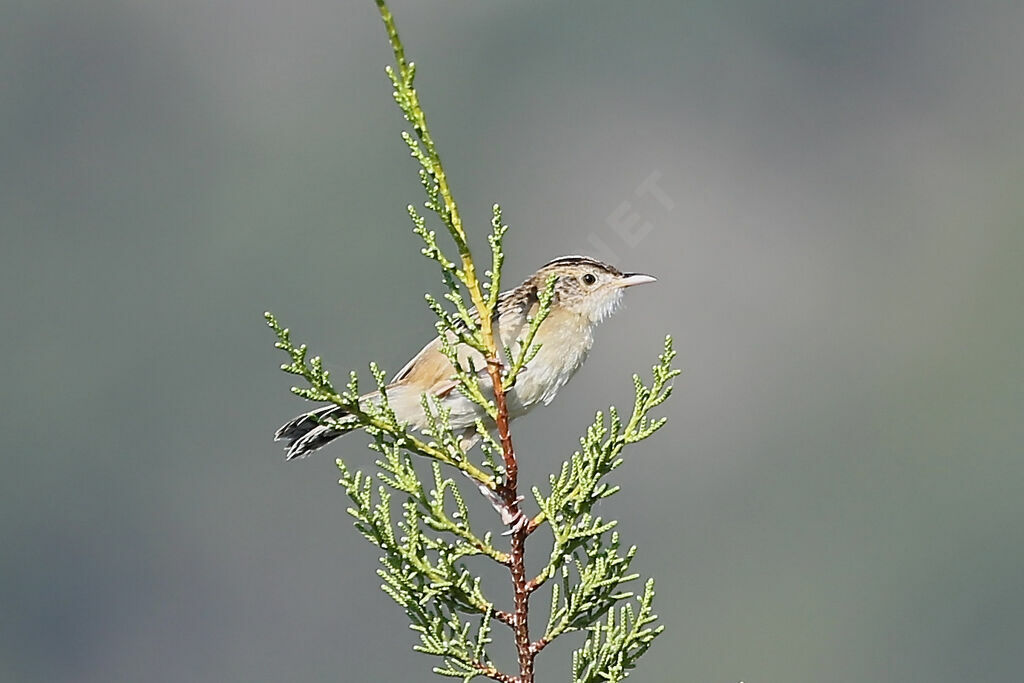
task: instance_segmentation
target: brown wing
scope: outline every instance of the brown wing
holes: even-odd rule
[[[393,378],[391,385],[414,385],[422,389],[416,393],[427,393],[439,397],[444,397],[454,389],[457,383],[454,379],[454,371],[450,362],[440,350],[440,338],[435,338],[416,354]]]
[[[441,351],[439,336],[422,348],[392,379],[391,385],[411,383],[436,396],[443,397],[455,389],[454,370],[451,364]],[[512,343],[521,332],[527,314],[534,314],[538,304],[536,288],[525,284],[517,288],[504,292],[499,297],[497,310],[502,312],[498,335],[506,343]],[[459,349],[459,361],[466,367],[467,361],[484,373],[484,358],[476,351],[462,344]],[[475,309],[471,314],[478,319]]]

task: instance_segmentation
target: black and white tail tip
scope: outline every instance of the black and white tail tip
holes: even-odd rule
[[[285,449],[287,460],[305,457],[313,453],[343,434],[342,431],[323,425],[322,421],[328,418],[339,418],[345,415],[344,409],[335,405],[329,405],[298,416],[294,418],[279,428],[275,434],[275,441],[283,440],[287,442]]]

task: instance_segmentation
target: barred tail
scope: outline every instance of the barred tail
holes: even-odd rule
[[[335,405],[328,405],[298,416],[294,418],[278,429],[275,435],[275,441],[283,440],[287,441],[286,456],[288,460],[306,457],[346,432],[321,424],[325,420],[345,420],[346,412],[342,407]]]

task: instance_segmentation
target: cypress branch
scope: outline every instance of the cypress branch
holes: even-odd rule
[[[356,529],[380,550],[381,589],[404,609],[419,640],[412,649],[439,659],[435,674],[469,681],[480,676],[504,683],[533,683],[536,656],[552,641],[571,632],[586,631],[586,639],[573,655],[570,671],[573,683],[623,680],[662,631],[653,612],[653,580],[647,580],[639,595],[624,588],[640,576],[629,569],[637,548],[622,549],[615,522],[594,513],[594,504],[620,491],[607,477],[622,464],[626,447],[653,436],[665,423],[665,418],[651,415],[671,394],[671,380],[681,372],[671,365],[675,354],[668,336],[648,384],[634,374],[634,404],[625,424],[615,408],[599,412],[580,440],[580,448],[548,480],[547,492],[531,486],[536,513],[523,512],[506,395],[540,350],[535,336],[551,309],[556,281],[552,277],[537,294],[538,308],[515,347],[498,347],[493,326],[504,262],[503,240],[508,230],[500,206],[493,205],[489,238],[491,264],[480,281],[459,209],[414,85],[415,63],[408,61],[392,14],[384,0],[376,0],[396,63],[387,68],[395,100],[412,130],[401,135],[416,163],[425,195],[424,207],[435,216],[454,243],[458,258],[449,260],[425,217],[411,203],[407,209],[424,255],[438,266],[445,292],[441,300],[426,294],[428,306],[434,313],[442,351],[455,369],[456,390],[483,410],[490,422],[478,419],[474,427],[481,452],[477,460],[467,452],[465,434],[453,429],[447,409],[431,397],[421,397],[427,424],[418,435],[410,432],[391,408],[384,371],[371,362],[370,374],[380,398],[361,402],[358,375],[352,371],[344,389],[336,388],[320,356],[310,357],[307,345],[293,343],[290,332],[269,311],[265,317],[288,361],[280,369],[305,381],[291,391],[304,399],[337,405],[347,413],[344,420],[327,419],[322,423],[341,432],[362,430],[372,438],[370,446],[378,455],[373,473],[353,470],[340,458],[337,463]],[[464,560],[472,557],[485,558],[510,569],[513,610],[500,610]],[[499,537],[483,523],[474,525],[454,472],[459,472],[493,505],[506,529]],[[516,648],[518,671],[503,672],[488,655],[494,621],[510,628]],[[525,540],[543,527],[552,534],[546,566],[532,579],[525,572]],[[530,597],[544,585],[550,585],[551,599],[543,635],[534,641],[529,632]],[[465,347],[482,355],[486,368],[467,366]],[[413,455],[430,461],[430,476],[425,480],[414,466]],[[480,371],[487,371],[490,387],[482,388]]]

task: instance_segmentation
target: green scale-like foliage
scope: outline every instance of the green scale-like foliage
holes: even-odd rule
[[[448,260],[418,209],[408,206],[414,231],[423,241],[422,253],[439,266],[445,291],[441,300],[426,295],[446,354],[454,366],[459,392],[481,407],[488,420],[477,420],[479,456],[466,453],[443,407],[427,396],[422,397],[427,427],[415,434],[397,419],[388,402],[385,373],[372,363],[369,370],[380,400],[361,402],[357,374],[352,372],[344,389],[335,388],[320,356],[310,357],[305,344],[296,345],[271,313],[265,315],[289,361],[281,369],[306,381],[292,392],[308,400],[339,405],[350,417],[343,421],[324,419],[323,424],[344,432],[361,430],[373,437],[370,446],[377,454],[375,471],[352,470],[339,458],[340,482],[353,504],[348,510],[358,530],[380,550],[381,589],[404,609],[420,639],[415,649],[441,659],[434,673],[468,681],[480,675],[508,683],[524,679],[499,670],[488,654],[494,622],[516,628],[516,615],[495,609],[495,601],[483,591],[480,578],[466,566],[466,558],[481,557],[512,568],[514,561],[503,536],[548,530],[552,545],[545,568],[519,589],[529,594],[550,583],[551,603],[543,635],[530,644],[531,658],[556,638],[575,631],[586,631],[585,642],[572,656],[572,683],[623,680],[661,630],[652,611],[653,579],[637,595],[625,588],[640,577],[629,570],[637,548],[622,549],[615,522],[594,513],[596,503],[620,491],[607,477],[622,464],[625,448],[655,434],[666,421],[650,414],[670,396],[674,370],[671,338],[667,338],[649,384],[634,375],[635,402],[625,422],[614,407],[597,416],[580,441],[580,448],[549,478],[547,491],[531,487],[537,510],[497,536],[483,524],[472,525],[464,494],[452,474],[458,472],[499,511],[520,500],[507,478],[506,454],[493,433],[499,409],[494,394],[481,390],[481,368],[461,366],[458,351],[463,344],[492,359],[504,358],[500,369],[503,389],[508,390],[540,349],[534,338],[551,307],[554,280],[541,292],[539,309],[514,348],[497,349],[487,323],[497,306],[504,255],[502,241],[508,229],[496,204],[491,217],[489,282],[479,282],[459,214],[414,87],[415,66],[407,61],[387,4],[377,0],[395,54],[397,68],[388,68],[396,101],[413,130],[402,135],[418,165],[426,197],[424,207],[435,215],[455,243],[459,261]],[[414,455],[430,461],[430,476],[425,482],[414,466]]]

